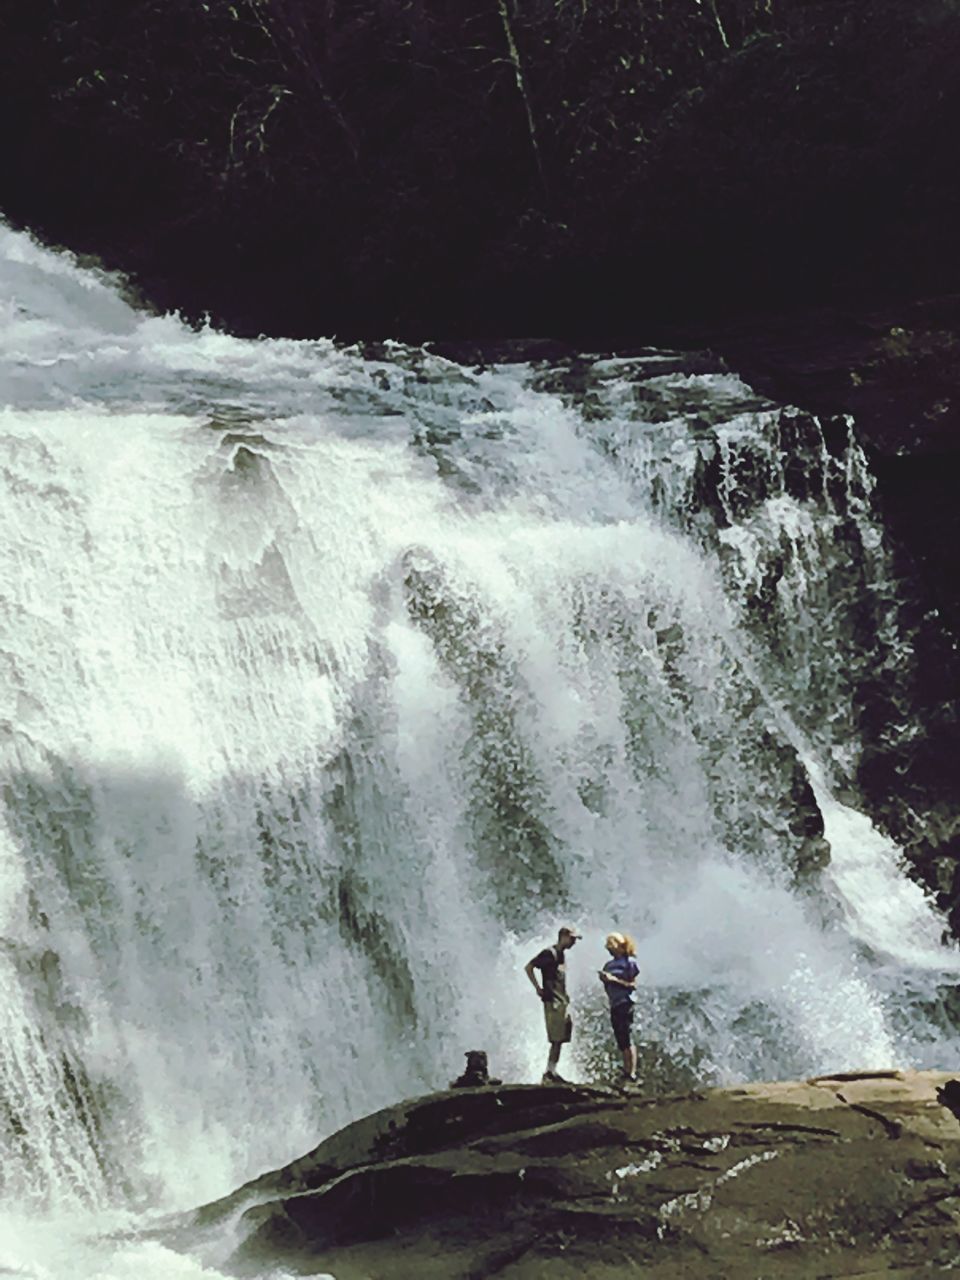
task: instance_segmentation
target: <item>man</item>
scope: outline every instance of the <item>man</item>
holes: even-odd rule
[[[557,1070],[563,1044],[571,1041],[572,1023],[566,986],[565,954],[582,935],[571,927],[565,926],[559,930],[556,944],[543,950],[527,963],[525,971],[543,1003],[547,1036],[550,1046],[547,1067],[541,1083],[565,1083]],[[539,982],[535,970],[540,972]]]

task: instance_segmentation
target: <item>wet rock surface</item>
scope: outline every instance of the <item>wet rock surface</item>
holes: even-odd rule
[[[941,297],[916,298],[874,306],[832,307],[754,316],[718,327],[670,331],[674,341],[712,349],[761,393],[821,415],[851,414],[859,437],[869,451],[884,514],[930,594],[930,603],[939,608],[955,636],[960,628],[960,509],[954,499],[960,472],[960,294]]]
[[[955,936],[960,930],[960,774],[955,766],[960,744],[960,510],[956,497],[960,484],[960,294],[876,305],[813,309],[789,314],[759,316],[708,332],[690,330],[668,334],[673,341],[709,347],[761,393],[828,419],[850,414],[877,483],[872,498],[888,537],[900,606],[898,628],[912,650],[912,661],[898,678],[893,662],[880,662],[874,679],[863,683],[856,692],[858,728],[864,746],[853,783],[870,815],[902,845],[914,873],[947,916]]]
[[[212,1254],[225,1240],[242,1240],[225,1266],[237,1274],[256,1275],[276,1265],[304,1275],[331,1273],[341,1280],[462,1278],[603,1277],[637,1268],[654,1277],[915,1275],[918,1269],[960,1266],[960,1129],[955,1102],[960,1086],[948,1073],[883,1071],[654,1097],[583,1086],[509,1086],[457,1090],[400,1104],[349,1126],[300,1159],[182,1221],[166,1240]]]

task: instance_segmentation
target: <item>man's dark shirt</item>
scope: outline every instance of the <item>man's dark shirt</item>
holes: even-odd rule
[[[542,984],[546,997],[552,1001],[567,1002],[566,981],[565,953],[554,946],[543,950],[532,961],[533,967],[540,970],[542,977]]]

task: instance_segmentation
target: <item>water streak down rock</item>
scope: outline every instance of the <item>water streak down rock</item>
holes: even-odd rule
[[[960,1125],[951,1103],[956,1084],[947,1073],[888,1070],[739,1087],[655,1098],[587,1086],[507,1086],[442,1093],[400,1104],[350,1125],[309,1154],[167,1228],[166,1242],[211,1254],[238,1230],[244,1239],[226,1269],[250,1276],[277,1264],[303,1274],[333,1273],[341,1280],[390,1275],[395,1280],[457,1280],[494,1275],[517,1280],[549,1275],[607,1277],[634,1266],[655,1277],[915,1274],[911,1268],[955,1263],[960,1212]]]

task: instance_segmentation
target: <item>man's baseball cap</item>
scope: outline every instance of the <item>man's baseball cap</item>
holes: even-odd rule
[[[560,927],[559,932],[577,939],[582,939],[582,934],[572,926],[567,925]]]

